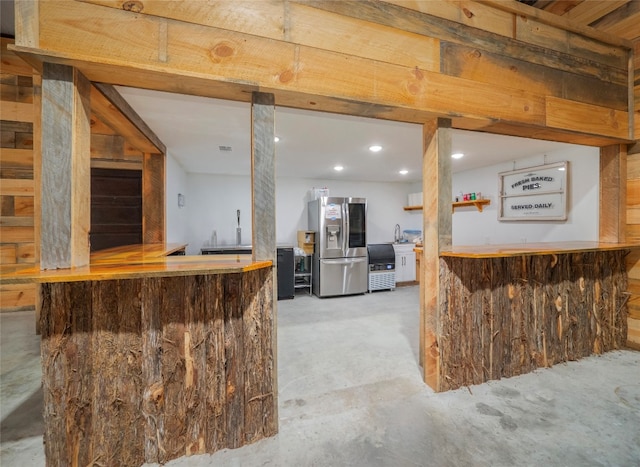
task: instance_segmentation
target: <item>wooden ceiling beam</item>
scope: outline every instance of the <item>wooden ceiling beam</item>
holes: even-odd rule
[[[144,153],[166,153],[166,147],[162,142],[120,94],[110,85],[99,83],[93,83],[91,94],[91,108],[96,116],[137,149]]]
[[[607,1],[597,0],[584,0],[584,1],[564,14],[564,17],[582,26],[591,26],[593,22],[601,18],[611,12],[625,5],[630,0],[611,0]]]
[[[495,8],[510,12],[516,15],[535,19],[545,24],[556,27],[613,45],[630,49],[634,46],[631,41],[596,29],[592,27],[580,25],[563,16],[561,16],[514,1],[492,0],[483,0],[484,3],[494,6]]]
[[[518,74],[518,67],[507,70],[499,64],[498,68],[515,75],[512,80],[499,86],[489,83],[406,64],[390,62],[391,57],[381,59],[344,53],[337,43],[329,41],[334,50],[288,42],[293,31],[303,26],[294,22],[285,28],[283,41],[195,23],[201,19],[191,16],[187,22],[77,2],[41,2],[39,12],[48,19],[39,26],[40,49],[17,47],[23,53],[39,55],[45,60],[73,64],[93,81],[237,100],[248,101],[252,91],[273,93],[279,105],[307,108],[402,121],[422,122],[435,117],[462,118],[557,131],[567,134],[586,135],[618,141],[629,139],[629,125],[624,123],[626,112],[605,103],[584,102],[579,96],[572,98],[549,90],[542,84],[549,78],[542,68],[526,78],[539,80],[540,85],[533,91]],[[307,13],[324,22],[343,14],[354,20],[353,25],[364,24],[404,38],[408,32],[418,35],[427,32],[437,37],[421,36],[424,49],[441,50],[437,34],[466,36],[482,56],[484,48],[517,48],[512,53],[523,61],[549,55],[541,45],[530,45],[442,20],[385,2],[361,1],[358,8],[338,2],[303,3]],[[585,38],[579,52],[590,59],[578,57],[572,73],[590,77],[593,69],[620,70],[622,85],[627,86],[627,59],[604,53],[615,47],[602,47],[594,56],[589,48],[594,42]],[[265,2],[252,3],[260,10],[244,19],[243,28],[265,24],[269,30],[270,19],[261,18],[260,9]],[[554,109],[562,109],[562,117],[551,121],[547,112],[551,97]],[[558,53],[552,61],[543,65],[550,70],[570,54]],[[351,33],[356,43],[363,40],[357,27]],[[561,47],[563,35],[552,37],[554,46]],[[159,8],[168,2],[151,2]]]

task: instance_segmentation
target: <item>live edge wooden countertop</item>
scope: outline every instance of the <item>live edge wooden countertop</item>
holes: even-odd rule
[[[65,282],[171,276],[185,276],[207,274],[221,274],[245,272],[273,266],[273,261],[252,261],[251,255],[208,255],[186,256],[166,256],[185,247],[183,244],[149,244],[120,247],[96,252],[91,255],[89,266],[68,269],[48,270],[42,271],[36,266],[25,267],[3,268],[0,274],[0,283],[15,283],[34,282],[38,283]]]
[[[532,255],[565,254],[569,253],[589,251],[599,251],[629,249],[636,249],[640,248],[640,244],[622,243],[611,243],[578,241],[573,242],[533,243],[502,244],[496,245],[454,246],[439,253],[441,257],[481,258],[504,257],[510,257]],[[423,247],[417,246],[416,250],[421,251]]]

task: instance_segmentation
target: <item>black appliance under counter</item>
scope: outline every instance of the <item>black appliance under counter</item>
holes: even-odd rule
[[[387,243],[381,244],[367,244],[368,256],[368,291],[371,292],[375,290],[394,290],[396,285],[395,280],[395,252],[392,244]]]
[[[293,246],[277,246],[277,256],[276,260],[277,270],[277,300],[289,299],[293,299],[295,295],[294,255]],[[252,245],[241,245],[237,246],[205,247],[201,249],[201,254],[206,255],[229,255],[252,254]]]

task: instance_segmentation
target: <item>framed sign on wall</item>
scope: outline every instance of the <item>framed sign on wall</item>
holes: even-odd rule
[[[500,207],[498,215],[499,221],[546,220],[562,221],[567,219],[567,185],[569,162],[556,163],[499,173],[499,179]]]

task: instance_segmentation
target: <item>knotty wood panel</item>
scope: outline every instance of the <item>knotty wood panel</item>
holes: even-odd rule
[[[118,460],[119,465],[140,465],[144,463],[163,463],[186,454],[209,453],[225,448],[237,447],[277,433],[276,407],[277,396],[274,390],[272,345],[273,335],[272,295],[273,272],[270,267],[239,274],[206,275],[43,284],[41,289],[42,309],[41,313],[43,380],[45,396],[45,448],[48,463],[88,465],[97,458]]]
[[[241,26],[229,26],[213,5],[204,19],[194,17],[191,9],[178,22],[145,15],[145,11],[133,13],[121,10],[122,4],[107,2],[115,8],[100,8],[100,22],[89,29],[83,18],[95,17],[96,6],[66,2],[60,8],[48,1],[39,8],[47,20],[40,31],[41,45],[71,55],[76,54],[78,40],[97,46],[82,52],[109,58],[114,67],[126,67],[130,70],[116,78],[122,83],[140,82],[141,75],[135,68],[152,66],[186,78],[182,90],[193,77],[194,92],[210,95],[221,93],[218,97],[238,98],[238,91],[252,83],[261,85],[261,90],[274,93],[279,102],[289,106],[293,102],[308,101],[305,105],[326,105],[338,98],[353,114],[366,108],[369,113],[375,104],[383,107],[374,115],[385,118],[409,118],[423,122],[429,117],[455,114],[478,119],[491,118],[540,127],[547,125],[562,133],[575,130],[620,139],[619,121],[624,115],[600,123],[610,127],[602,134],[598,125],[587,128],[570,128],[545,121],[544,95],[531,94],[522,84],[514,83],[517,92],[471,80],[440,79],[440,74],[418,68],[380,62],[369,58],[287,42],[294,27],[285,27],[284,40],[267,39],[235,31],[266,26],[264,17],[255,10],[251,16],[245,14]],[[586,48],[587,58],[556,51],[534,44],[529,44],[387,3],[367,2],[313,2],[313,13],[326,20],[329,13],[338,14],[383,28],[420,35],[429,32],[424,40],[445,39],[461,43],[474,43],[486,50],[586,76],[627,86],[626,64],[620,68],[608,66],[609,55],[617,56],[624,47],[614,46],[615,53],[607,54],[609,46]],[[86,68],[92,79],[112,80],[101,65],[94,63]],[[576,111],[570,123],[580,122],[602,112],[586,113],[576,100]],[[144,86],[164,89],[177,86],[171,80],[161,83],[159,74]],[[199,79],[206,76],[214,82],[208,91],[203,91]],[[176,13],[173,9],[158,1],[159,15]],[[197,23],[220,24],[228,29],[218,29]],[[277,57],[277,62],[264,62],[264,56]],[[127,36],[112,34],[116,31],[129,31]],[[267,8],[263,2],[254,4],[255,8]],[[232,86],[220,87],[221,82],[233,82]],[[542,82],[547,79],[543,73],[538,78]],[[234,9],[229,15],[243,14]],[[143,35],[152,39],[142,42]],[[494,104],[508,102],[508,106]],[[316,102],[312,96],[320,96]]]
[[[34,308],[36,290],[36,286],[33,284],[2,284],[0,287],[0,309],[4,312],[31,310]]]
[[[37,237],[34,207],[35,184],[34,171],[37,147],[34,151],[34,132],[39,126],[39,113],[34,105],[34,100],[39,103],[38,97],[34,91],[34,77],[32,68],[6,48],[13,41],[2,37],[1,42],[0,57],[2,64],[1,80],[2,84],[0,105],[3,109],[0,125],[2,136],[0,155],[0,266],[20,264],[34,264],[36,260],[34,242]],[[31,284],[1,284],[0,289],[0,312],[34,309],[35,299],[35,286]],[[11,109],[12,115],[7,114],[4,108]]]
[[[523,87],[540,94],[626,111],[628,107],[628,93],[626,83],[613,83],[591,76],[583,76],[571,71],[556,69],[518,58],[485,51],[481,48],[447,42],[442,42],[441,48],[442,64],[442,72],[449,75],[481,82],[489,83],[499,87]],[[546,79],[539,79],[542,75]]]
[[[507,258],[475,259],[442,257],[440,261],[440,287],[445,291],[440,298],[438,344],[440,360],[440,391],[526,373],[538,368],[622,348],[627,338],[627,278],[625,262],[626,251],[601,251],[567,254],[526,256]]]

